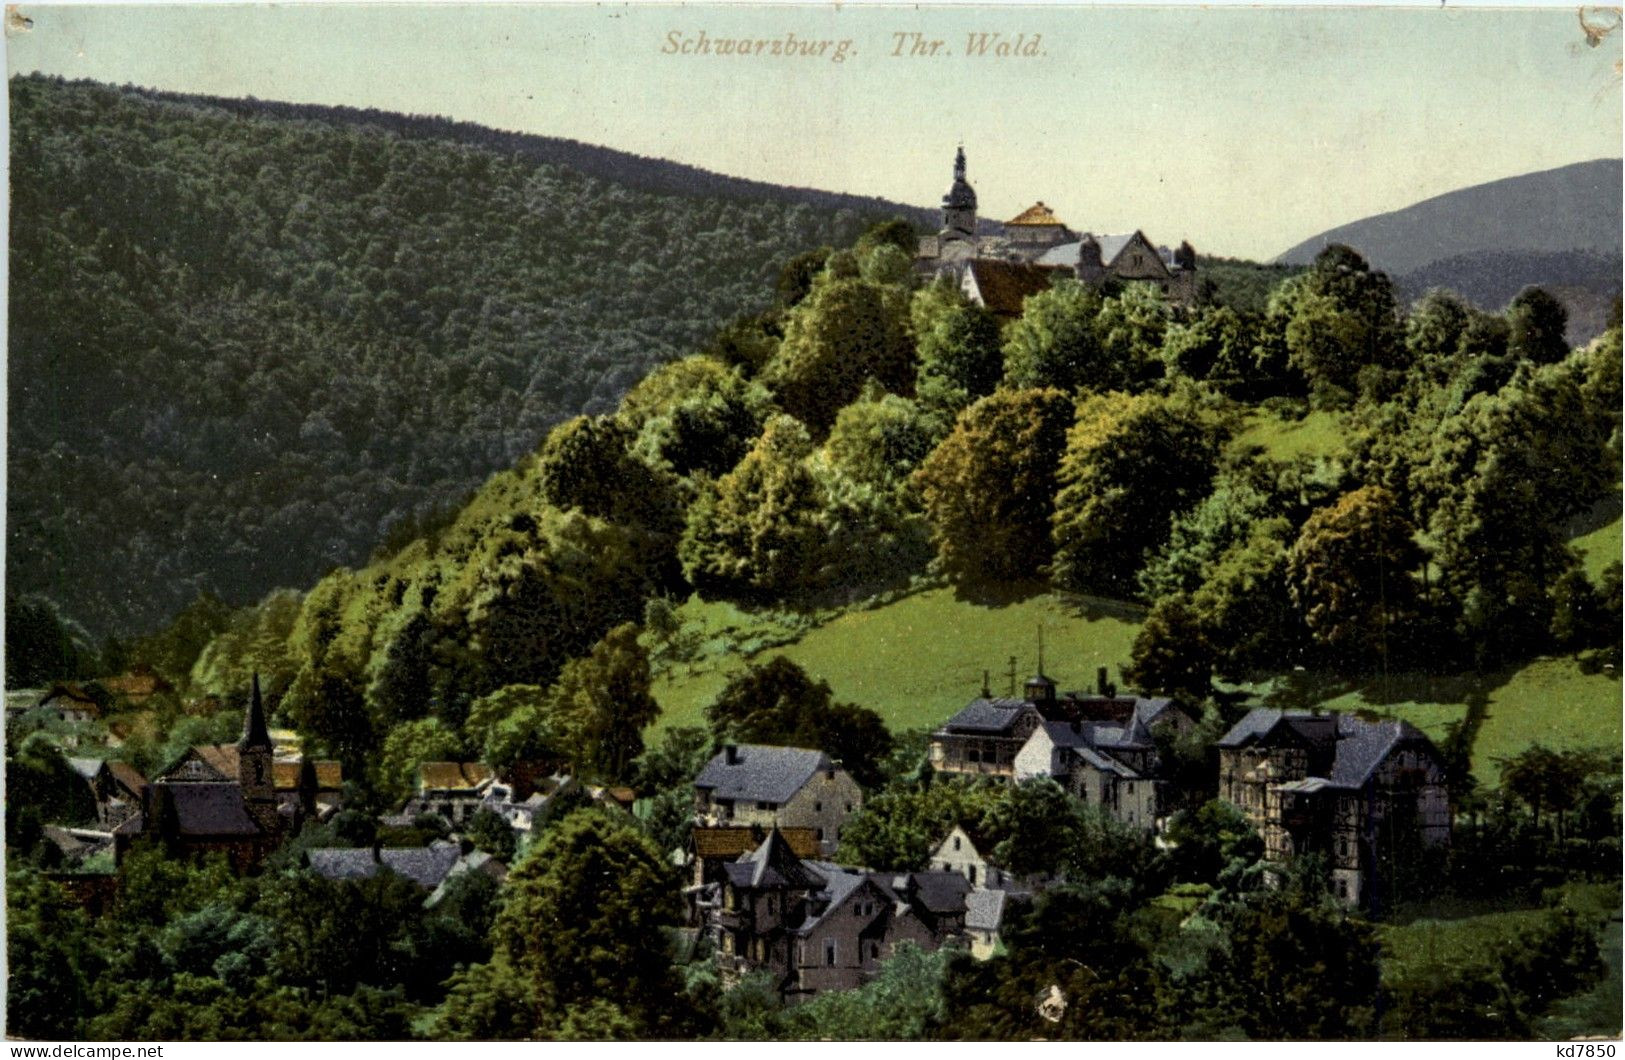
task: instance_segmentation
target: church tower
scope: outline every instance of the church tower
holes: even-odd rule
[[[962,144],[958,149],[954,167],[954,182],[942,201],[943,209],[943,236],[956,235],[966,238],[974,238],[976,223],[977,200],[975,192],[966,179],[966,158]]]
[[[273,750],[266,724],[258,676],[256,672],[252,679],[251,694],[245,717],[243,737],[238,741],[239,781],[246,808],[261,830],[269,834],[278,830],[279,820],[272,765]]]

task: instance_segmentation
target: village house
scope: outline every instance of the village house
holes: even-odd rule
[[[1096,693],[1058,692],[1054,682],[1041,672],[1026,682],[1022,700],[979,696],[932,734],[928,761],[937,773],[969,777],[986,776],[1018,782],[1048,776],[1089,805],[1098,806],[1126,824],[1149,831],[1158,831],[1181,797],[1165,777],[1153,733],[1164,725],[1185,733],[1196,723],[1168,699],[1119,695],[1099,669]]]
[[[97,821],[100,828],[110,830],[131,817],[140,813],[147,796],[148,781],[129,763],[92,758],[69,757],[67,761],[71,769],[86,782],[97,807]]]
[[[854,989],[870,979],[905,940],[929,951],[964,939],[967,885],[959,874],[946,872],[885,873],[864,871],[798,857],[778,830],[772,828],[761,844],[738,860],[724,864],[720,882],[707,887],[698,904],[704,931],[715,945],[719,969],[728,981],[755,971],[767,971],[785,1000],[802,1001],[825,991]]]
[[[489,785],[481,802],[482,808],[501,816],[519,837],[529,836],[535,829],[539,820],[543,820],[560,799],[578,790],[579,786],[573,776],[565,774],[554,774],[550,776],[532,779],[528,786],[530,791],[521,798],[515,785],[499,778]]]
[[[1003,952],[1003,927],[1017,906],[1026,904],[1031,897],[1023,893],[996,888],[973,889],[966,896],[965,932],[971,956],[978,960],[986,960]]]
[[[693,888],[722,882],[724,865],[738,860],[756,849],[764,842],[772,828],[759,825],[736,825],[730,826],[691,827],[688,848],[683,852],[685,862],[691,870]],[[816,829],[786,827],[777,830],[795,857],[805,860],[816,859],[821,851]]]
[[[98,720],[102,715],[102,706],[91,693],[74,681],[55,684],[39,701],[37,706],[48,707],[61,721],[69,723],[86,723]]]
[[[1380,907],[1390,903],[1397,872],[1420,857],[1448,849],[1452,824],[1447,775],[1432,741],[1407,721],[1369,721],[1347,714],[1254,709],[1219,740],[1219,794],[1246,814],[1264,838],[1266,861],[1279,868],[1298,855],[1319,854],[1328,860],[1335,896],[1353,906]]]
[[[993,840],[962,825],[955,825],[930,856],[929,864],[939,871],[954,872],[964,877],[972,888],[1028,890],[1045,881],[1019,878],[1005,870],[993,859]]]
[[[757,825],[766,828],[812,828],[825,855],[835,852],[843,822],[862,805],[862,790],[842,767],[822,751],[770,746],[728,744],[710,760],[695,780],[695,821],[702,826]]]
[[[1165,820],[1178,806],[1180,794],[1164,776],[1153,733],[1161,725],[1182,733],[1194,728],[1194,721],[1167,698],[1084,696],[1061,697],[1053,711],[1063,717],[1039,723],[1015,757],[1012,766],[1017,782],[1034,777],[1049,776],[1087,804],[1100,807],[1130,827],[1159,832]]]
[[[417,773],[415,793],[404,805],[401,815],[408,819],[423,814],[438,814],[454,828],[461,828],[485,805],[489,789],[496,782],[495,772],[489,765],[479,762],[432,761],[420,763]]]
[[[1111,283],[1149,283],[1174,303],[1193,305],[1197,294],[1196,255],[1188,242],[1175,249],[1152,244],[1141,230],[1116,235],[1074,231],[1057,216],[1053,208],[1040,201],[990,231],[979,231],[977,195],[967,179],[965,153],[961,146],[956,153],[953,183],[943,199],[943,224],[938,233],[920,239],[915,266],[922,275],[952,275],[972,300],[1007,318],[1019,314],[1021,299],[1046,287],[1055,276],[1065,275],[1095,286]],[[973,281],[966,279],[973,263],[1000,262],[1024,266],[1003,274],[990,270]]]

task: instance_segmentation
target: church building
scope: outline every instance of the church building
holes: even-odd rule
[[[245,715],[243,735],[235,745],[211,745],[192,747],[150,784],[142,811],[130,817],[114,830],[116,857],[121,858],[135,839],[144,836],[156,839],[177,855],[224,853],[235,871],[244,872],[278,847],[294,822],[280,812],[273,767],[273,746],[266,723],[259,682],[255,674]]]

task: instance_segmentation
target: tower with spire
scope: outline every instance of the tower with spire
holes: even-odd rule
[[[273,772],[273,748],[266,724],[258,674],[252,676],[251,693],[245,715],[243,735],[238,743],[239,780],[246,810],[265,833],[277,831],[279,819]]]
[[[942,201],[943,211],[943,227],[941,235],[946,238],[952,236],[974,240],[976,225],[977,203],[976,195],[966,176],[966,158],[964,149],[961,144],[957,150],[954,167],[954,181]]]

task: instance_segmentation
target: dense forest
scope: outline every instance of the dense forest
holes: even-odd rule
[[[238,604],[362,559],[394,527],[400,534],[460,502],[483,477],[533,449],[551,425],[581,412],[605,412],[653,366],[700,346],[733,314],[767,304],[777,261],[804,247],[849,242],[867,222],[899,211],[876,201],[773,188],[598,149],[442,121],[337,109],[181,97],[29,76],[11,81],[11,231],[8,592],[46,596],[97,637],[153,629],[204,590]]]
[[[921,284],[911,269],[906,223],[871,228],[851,249],[805,253],[785,263],[773,307],[731,325],[706,352],[661,366],[634,387],[615,411],[567,420],[511,469],[494,475],[457,514],[362,567],[334,570],[299,600],[283,593],[208,626],[151,643],[179,683],[240,695],[257,669],[281,715],[393,793],[411,762],[439,755],[503,762],[540,754],[627,781],[651,709],[583,690],[633,643],[661,651],[674,636],[672,608],[691,594],[759,609],[839,605],[934,579],[973,597],[999,585],[1035,582],[1147,608],[1127,677],[1138,688],[1205,703],[1218,682],[1257,681],[1295,669],[1346,676],[1497,668],[1552,650],[1618,649],[1619,566],[1589,577],[1566,542],[1568,522],[1611,500],[1619,488],[1619,327],[1578,351],[1565,344],[1563,307],[1537,287],[1521,292],[1502,314],[1487,314],[1440,290],[1402,309],[1387,278],[1346,247],[1329,247],[1309,270],[1278,280],[1260,311],[1214,301],[1183,308],[1140,286],[1099,290],[1068,280],[1028,299],[1021,318],[1004,325],[946,283]],[[1343,458],[1283,457],[1234,441],[1250,416],[1333,416],[1351,438]],[[843,758],[883,758],[884,729],[851,720],[827,730],[876,734],[873,749],[841,743]]]

